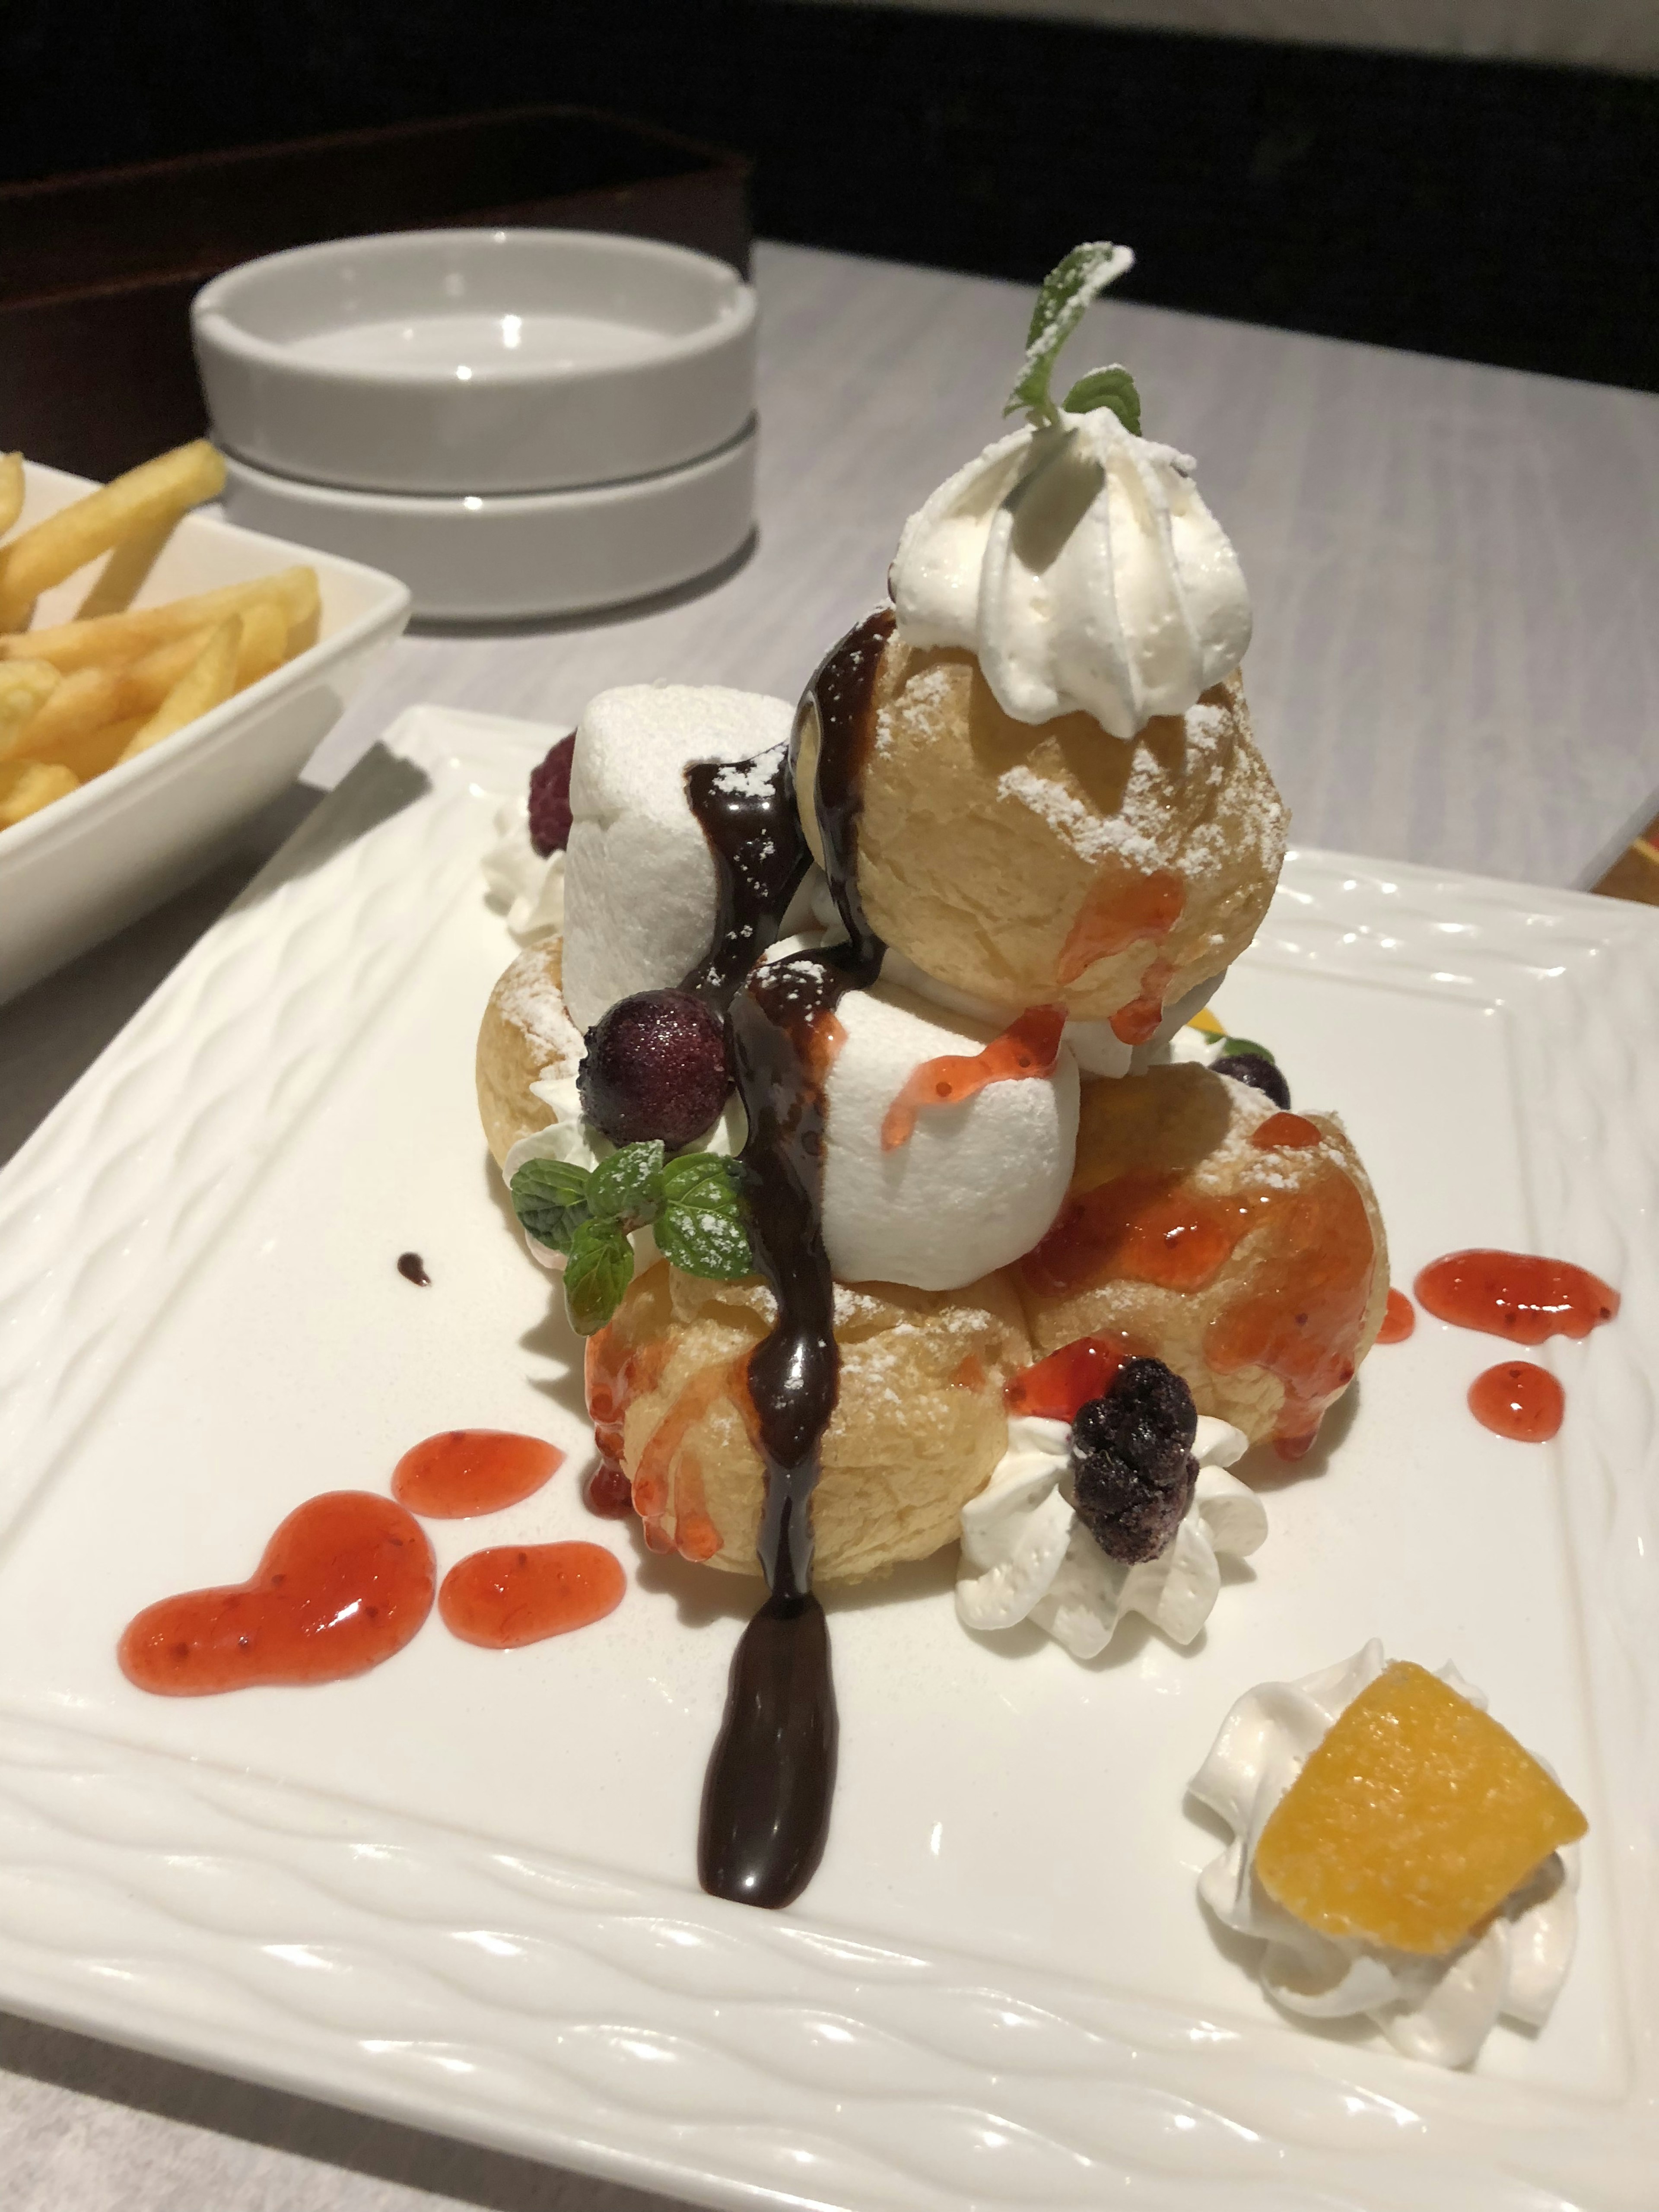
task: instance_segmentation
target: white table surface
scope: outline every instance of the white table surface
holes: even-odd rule
[[[1559,884],[1580,881],[1654,811],[1659,782],[1659,398],[1107,303],[1073,344],[1066,374],[1121,357],[1138,377],[1147,428],[1199,456],[1200,487],[1237,544],[1255,600],[1256,636],[1245,671],[1259,736],[1306,842]],[[405,705],[425,700],[568,723],[595,689],[664,676],[795,694],[825,646],[878,599],[899,524],[930,489],[992,435],[1020,353],[1030,293],[1011,285],[773,246],[757,253],[763,307],[759,532],[752,556],[711,588],[611,619],[405,638],[312,763],[313,781],[331,784]],[[533,2212],[644,2212],[663,2202],[0,2016],[0,2202],[11,2212],[406,2212],[451,2203]],[[0,1012],[0,1158],[7,1158],[315,798],[297,790],[250,832],[246,857]]]

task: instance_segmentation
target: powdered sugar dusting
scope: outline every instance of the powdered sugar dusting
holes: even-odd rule
[[[1157,842],[1131,814],[1127,807],[1115,815],[1103,815],[1062,785],[1042,776],[1023,762],[1005,771],[998,781],[999,794],[1021,802],[1067,842],[1079,857],[1092,866],[1109,856],[1121,857],[1148,872],[1158,865],[1160,855]]]
[[[568,1014],[562,990],[550,972],[547,947],[538,945],[518,956],[498,985],[498,1004],[502,1013],[530,1039],[538,1055],[539,1075],[562,1077],[574,1074],[584,1054],[584,1040]]]
[[[1276,875],[1283,856],[1287,827],[1282,805],[1266,779],[1252,789],[1236,784],[1224,811],[1217,804],[1241,730],[1232,707],[1201,702],[1185,711],[1180,764],[1172,775],[1164,749],[1137,739],[1119,810],[1106,815],[1065,786],[1021,762],[1004,771],[998,782],[999,795],[1028,807],[1091,867],[1114,857],[1146,873],[1169,863],[1171,790],[1177,777],[1184,800],[1198,793],[1212,802],[1182,839],[1181,862],[1183,873],[1194,881],[1238,864],[1243,855],[1252,854],[1258,866]],[[920,680],[907,690],[907,702],[921,686]]]
[[[1252,1142],[1255,1132],[1281,1110],[1273,1101],[1251,1087],[1221,1077],[1229,1090],[1230,1122],[1224,1139],[1192,1170],[1192,1187],[1203,1193],[1230,1194],[1243,1186],[1282,1193],[1304,1189],[1332,1171],[1347,1172],[1344,1155],[1335,1139],[1343,1127],[1338,1116],[1330,1113],[1321,1117],[1334,1126],[1333,1134],[1322,1131],[1320,1143],[1293,1149],[1263,1148]]]

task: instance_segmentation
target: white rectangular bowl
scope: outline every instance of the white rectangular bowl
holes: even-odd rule
[[[1270,1534],[1188,1652],[1136,1629],[1091,1667],[1046,1644],[966,1636],[953,1614],[949,1556],[829,1601],[842,1734],[840,1788],[823,1866],[798,1906],[768,1915],[708,1898],[693,1870],[699,1788],[752,1585],[647,1553],[633,1529],[586,1513],[580,1352],[515,1231],[477,1126],[471,1054],[483,1001],[513,949],[477,872],[501,794],[520,789],[547,732],[428,708],[408,714],[240,904],[207,935],[0,1177],[0,2003],[134,2044],[711,2204],[848,2207],[859,2212],[1651,2212],[1659,2190],[1659,1447],[1650,1370],[1659,1321],[1659,916],[1618,903],[1297,851],[1258,943],[1220,994],[1226,1020],[1278,1049],[1302,1105],[1339,1105],[1377,1184],[1400,1283],[1443,1250],[1480,1242],[1570,1255],[1623,1292],[1614,1325],[1538,1353],[1566,1382],[1566,1424],[1549,1446],[1507,1444],[1474,1425],[1462,1394],[1498,1347],[1423,1317],[1410,1341],[1376,1352],[1322,1449],[1267,1492]],[[1369,2032],[1291,2026],[1203,1919],[1194,1876],[1221,1844],[1182,1793],[1237,1692],[1340,1660],[1376,1633],[1393,1656],[1455,1662],[1588,1809],[1578,1956],[1553,2019],[1536,2037],[1499,2027],[1468,2074],[1407,2062]],[[503,1655],[457,1643],[435,1615],[397,1659],[356,1681],[181,1700],[144,1697],[116,1668],[119,1629],[149,1600],[246,1574],[280,1518],[324,1488],[385,1490],[395,1459],[421,1436],[464,1424],[531,1430],[571,1454],[544,1491],[486,1522],[428,1523],[441,1571],[477,1547],[578,1535],[613,1547],[629,1578],[618,1611],[580,1633]],[[418,1290],[394,1266],[413,1247],[433,1278]]]
[[[246,580],[303,562],[317,570],[323,604],[318,643],[133,761],[113,769],[0,836],[0,1004],[206,872],[242,823],[289,784],[335,721],[373,659],[402,631],[410,613],[410,592],[395,578],[346,559],[267,537],[199,512],[183,518],[134,601],[140,606]],[[26,461],[26,499],[21,527],[52,514],[94,488],[85,478]],[[95,570],[90,569],[41,598],[37,626],[71,619]]]

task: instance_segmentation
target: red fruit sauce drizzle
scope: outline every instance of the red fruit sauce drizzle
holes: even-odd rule
[[[1155,960],[1143,974],[1138,996],[1110,1017],[1110,1027],[1120,1042],[1132,1045],[1146,1043],[1154,1036],[1164,1018],[1164,994],[1175,971],[1173,963],[1163,958]]]
[[[883,1151],[892,1151],[910,1140],[921,1109],[965,1103],[992,1083],[1048,1076],[1055,1066],[1066,1018],[1064,1007],[1047,1006],[1029,1009],[976,1055],[941,1055],[921,1064],[912,1073],[884,1116],[882,1130]]]
[[[437,1599],[441,1619],[458,1638],[490,1650],[513,1650],[591,1625],[614,1611],[625,1594],[626,1578],[621,1562],[606,1548],[580,1540],[528,1546],[502,1546],[477,1552],[463,1559],[446,1575]]]
[[[633,1510],[632,1488],[624,1470],[624,1425],[627,1409],[633,1398],[653,1388],[667,1359],[670,1347],[665,1339],[638,1347],[629,1345],[613,1323],[587,1339],[585,1353],[585,1392],[599,1462],[583,1489],[588,1508],[605,1518],[625,1518]]]
[[[560,1449],[538,1438],[511,1432],[475,1429],[441,1432],[412,1447],[398,1462],[392,1479],[392,1492],[400,1504],[428,1518],[470,1517],[497,1511],[519,1502],[541,1487],[562,1464],[565,1455]]]
[[[1391,1286],[1389,1291],[1384,1316],[1376,1340],[1380,1345],[1388,1345],[1403,1341],[1413,1334],[1416,1323],[1416,1312],[1409,1298],[1396,1288]]]
[[[1268,1218],[1279,1194],[1264,1190],[1218,1199],[1194,1193],[1174,1172],[1139,1169],[1070,1197],[1050,1231],[1019,1263],[1026,1279],[1039,1294],[1061,1297],[1094,1287],[1109,1278],[1124,1277],[1176,1291],[1199,1290],[1211,1280],[1246,1233]]]
[[[708,1560],[722,1548],[720,1534],[708,1512],[701,1464],[685,1441],[690,1430],[721,1398],[743,1393],[746,1358],[728,1366],[707,1368],[697,1373],[680,1392],[653,1431],[641,1456],[633,1483],[633,1503],[642,1521],[647,1544],[655,1552],[674,1552],[697,1563]],[[665,1524],[671,1512],[675,1524],[671,1535]]]
[[[421,1628],[432,1606],[436,1575],[433,1552],[424,1532],[401,1504],[371,1493],[340,1490],[313,1498],[289,1516],[272,1535],[253,1575],[242,1584],[197,1590],[161,1600],[137,1614],[121,1637],[117,1655],[124,1674],[137,1687],[161,1695],[202,1695],[259,1685],[322,1683],[362,1674],[396,1655]]]
[[[1322,1141],[1322,1133],[1317,1126],[1305,1117],[1289,1111],[1279,1111],[1268,1116],[1250,1134],[1249,1142],[1254,1148],[1263,1150],[1298,1150],[1312,1148]]]
[[[1352,1378],[1376,1258],[1370,1224],[1358,1189],[1345,1170],[1333,1162],[1300,1188],[1247,1191],[1224,1198],[1195,1194],[1176,1174],[1138,1170],[1073,1197],[1046,1237],[1020,1264],[1027,1280],[1041,1296],[1066,1296],[1123,1278],[1184,1293],[1201,1290],[1211,1282],[1247,1232],[1272,1223],[1275,1239],[1263,1282],[1224,1306],[1208,1323],[1203,1348],[1207,1364],[1218,1374],[1261,1366],[1279,1379],[1284,1393],[1274,1430],[1280,1456],[1298,1458],[1310,1447],[1324,1410]],[[1271,1121],[1301,1121],[1297,1115],[1274,1115]]]
[[[1482,1372],[1470,1386],[1467,1400],[1476,1419],[1489,1431],[1510,1440],[1531,1443],[1547,1441],[1559,1432],[1565,1413],[1565,1391],[1554,1376],[1532,1362],[1516,1361],[1500,1364]]]
[[[1619,1314],[1620,1295],[1598,1278],[1574,1263],[1496,1249],[1472,1249],[1447,1255],[1420,1270],[1414,1285],[1418,1302],[1434,1316],[1455,1325],[1497,1335],[1516,1343],[1534,1346],[1558,1334],[1580,1340]]]
[[[1114,877],[1097,879],[1086,895],[1063,945],[1056,972],[1057,981],[1065,986],[1079,979],[1096,961],[1122,951],[1138,941],[1159,942],[1167,936],[1183,910],[1186,887],[1182,878],[1171,871],[1158,871],[1126,884]]]
[[[1145,1350],[1127,1331],[1099,1333],[1079,1338],[1012,1376],[1003,1388],[1005,1410],[1012,1416],[1033,1416],[1072,1422],[1084,1405],[1105,1394],[1123,1363],[1131,1358],[1146,1356]]]

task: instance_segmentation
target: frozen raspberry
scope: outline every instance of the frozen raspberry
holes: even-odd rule
[[[1291,1106],[1291,1091],[1286,1079],[1276,1063],[1262,1054],[1249,1053],[1225,1055],[1211,1063],[1212,1072],[1257,1090],[1271,1099],[1280,1109],[1288,1111]]]
[[[1166,1547],[1191,1504],[1198,1470],[1192,1451],[1197,1416],[1186,1381],[1157,1358],[1136,1358],[1126,1361],[1106,1393],[1081,1407],[1072,1427],[1071,1462],[1076,1511],[1103,1552],[1115,1559],[1132,1564],[1153,1559]]]
[[[720,1015],[698,998],[673,988],[637,993],[616,1003],[586,1035],[586,1052],[576,1078],[584,1113],[616,1146],[659,1138],[670,1151],[689,1144],[709,1128],[723,1108],[731,1086],[724,1023]]]
[[[567,848],[572,821],[569,795],[574,733],[556,742],[531,775],[528,790],[529,828],[533,850],[544,859]]]

